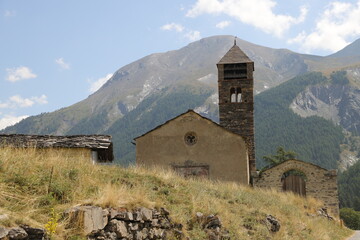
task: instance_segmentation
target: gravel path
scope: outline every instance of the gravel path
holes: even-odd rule
[[[348,239],[349,240],[360,240],[360,231],[355,231],[355,234]]]

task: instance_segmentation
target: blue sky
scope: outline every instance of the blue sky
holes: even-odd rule
[[[0,0],[0,129],[12,124],[28,116],[56,110],[70,105],[84,99],[98,88],[119,68],[140,58],[155,52],[164,52],[181,48],[191,42],[213,35],[233,35],[256,44],[274,48],[287,48],[293,51],[321,55],[327,55],[339,50],[360,37],[360,0],[346,1],[300,0],[142,0],[134,0],[130,1],[120,0]]]

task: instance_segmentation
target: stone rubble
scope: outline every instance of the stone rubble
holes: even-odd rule
[[[209,240],[230,240],[230,235],[228,231],[226,229],[222,228],[222,224],[219,217],[215,215],[210,215],[206,216],[202,213],[201,212],[197,212],[194,219],[193,219],[188,222],[189,228],[190,231],[195,223],[199,224],[203,230],[207,233],[208,237]]]
[[[64,212],[62,221],[67,223],[66,228],[75,230],[75,232],[86,234],[87,240],[158,240],[163,239],[192,240],[184,235],[182,224],[176,223],[171,220],[169,211],[164,208],[156,209],[152,209],[140,207],[130,211],[124,208],[108,208],[104,209],[97,206],[76,206]],[[205,215],[201,212],[197,212],[194,217],[187,222],[186,229],[190,231],[199,226],[206,234],[208,240],[231,240],[229,231],[224,228],[219,217],[215,215]],[[21,226],[10,228],[0,227],[0,240],[49,240],[45,230],[41,228],[34,228],[27,225],[19,225]],[[267,215],[261,222],[266,225],[270,232],[278,232],[280,229],[280,221],[271,215]],[[317,214],[331,219],[324,209],[320,209]]]
[[[318,216],[321,216],[327,218],[329,220],[334,220],[334,218],[328,214],[327,209],[328,208],[320,208],[317,212]]]
[[[269,231],[274,232],[278,232],[280,229],[280,223],[278,219],[271,215],[267,215],[264,221],[264,222],[267,227]]]
[[[49,239],[46,233],[45,229],[39,228],[33,228],[27,225],[21,225],[18,227],[10,228],[10,229],[2,227],[0,227],[0,240],[47,240]]]
[[[167,239],[167,236],[174,236],[174,239],[182,239],[183,235],[182,230],[182,224],[177,224],[172,222],[169,216],[169,212],[163,208],[159,210],[142,207],[129,212],[125,209],[113,209],[115,208],[106,209],[108,213],[108,222],[104,228],[92,230],[87,236],[87,240],[114,240],[118,239],[125,240],[141,240],[145,239],[149,240],[162,239]]]

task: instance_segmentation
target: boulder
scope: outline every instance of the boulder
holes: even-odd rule
[[[269,231],[274,232],[278,232],[280,228],[280,224],[279,220],[275,218],[275,217],[271,215],[267,215],[266,219],[264,221],[266,226],[268,227]]]
[[[6,239],[6,238],[8,234],[9,230],[3,227],[0,227],[0,239],[3,240],[1,239]]]
[[[123,221],[115,219],[112,219],[106,227],[105,230],[108,232],[114,232],[118,238],[126,238],[130,235],[129,234],[127,227],[127,224]]]
[[[27,225],[20,225],[21,228],[25,230],[25,231],[28,235],[28,239],[35,240],[43,240],[48,239],[45,229],[39,228],[34,228]]]
[[[25,230],[19,227],[15,227],[17,228],[13,228],[9,230],[8,235],[7,235],[10,240],[18,240],[27,239],[28,237],[28,235]]]
[[[73,208],[66,211],[65,215],[69,220],[68,228],[78,228],[82,229],[85,234],[91,233],[92,231],[102,229],[107,225],[108,221],[108,217],[109,211],[105,210],[104,211],[101,207],[93,206],[78,206]]]

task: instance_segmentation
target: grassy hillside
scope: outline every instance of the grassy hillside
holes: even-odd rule
[[[314,117],[303,118],[296,114],[289,108],[290,104],[296,96],[308,86],[312,85],[325,83],[328,79],[320,73],[309,73],[292,79],[275,88],[271,89],[260,94],[255,97],[255,130],[256,147],[257,167],[264,167],[264,162],[261,157],[274,152],[278,146],[282,146],[286,149],[295,151],[298,155],[299,159],[316,164],[329,169],[336,169],[340,151],[340,145],[344,138],[341,127],[336,126],[331,122],[320,117],[312,116]]]
[[[49,221],[52,207],[59,213],[76,204],[93,204],[105,207],[111,206],[131,209],[139,206],[152,207],[166,207],[170,212],[171,218],[176,222],[183,224],[185,229],[189,220],[199,211],[205,214],[216,214],[220,217],[225,228],[230,231],[231,239],[343,239],[351,234],[350,230],[340,227],[337,221],[329,221],[322,217],[311,216],[320,207],[320,203],[311,198],[305,199],[293,195],[266,190],[253,189],[233,183],[225,183],[206,181],[185,180],[172,173],[159,169],[146,170],[139,168],[131,168],[127,169],[116,166],[92,165],[88,159],[74,159],[65,151],[60,154],[54,151],[40,154],[33,149],[8,149],[0,149],[0,213],[9,215],[9,219],[0,221],[0,225],[8,227],[23,223],[41,227]],[[280,220],[281,226],[280,231],[276,233],[270,233],[266,227],[261,221],[268,213]],[[77,233],[71,233],[64,229],[64,223],[60,221],[56,234],[55,239],[63,239]],[[191,230],[185,230],[185,234],[193,239],[202,239],[199,227],[195,227]]]

